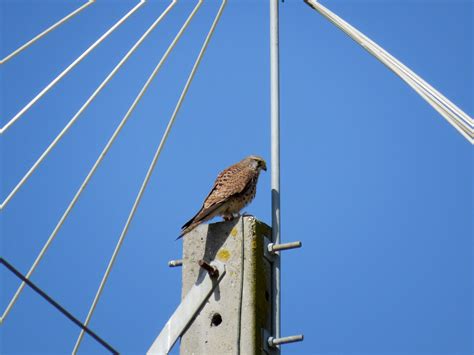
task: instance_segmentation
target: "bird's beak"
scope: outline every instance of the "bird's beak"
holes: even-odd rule
[[[267,171],[267,167],[265,162],[262,166],[262,169],[265,171]]]

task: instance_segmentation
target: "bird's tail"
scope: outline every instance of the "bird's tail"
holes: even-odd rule
[[[193,223],[185,227],[185,226],[182,227],[181,234],[175,239],[177,240],[181,239],[184,235],[188,233],[199,225],[202,221],[197,221]]]
[[[177,240],[181,238],[195,228],[200,224],[212,218],[217,215],[219,210],[223,203],[221,202],[206,208],[202,207],[198,213],[182,226],[181,233],[178,237]]]
[[[202,210],[201,210],[187,222],[181,227],[181,233],[177,238],[176,240],[180,239],[186,234],[198,226],[202,221],[201,219],[198,219],[198,217],[201,213]]]

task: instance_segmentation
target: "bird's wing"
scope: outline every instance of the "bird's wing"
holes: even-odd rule
[[[216,179],[213,187],[203,203],[203,209],[206,209],[226,201],[230,197],[236,194],[243,192],[249,183],[255,175],[255,172],[250,169],[245,165],[241,163],[237,163],[221,172]]]
[[[243,192],[251,181],[255,174],[254,172],[245,165],[240,162],[224,170],[218,175],[210,192],[206,198],[201,208],[195,216],[182,226],[183,231],[190,227],[213,217],[213,213],[218,209],[233,195]]]

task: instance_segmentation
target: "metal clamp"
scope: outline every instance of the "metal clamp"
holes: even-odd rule
[[[296,335],[278,338],[270,337],[267,340],[268,346],[274,348],[276,348],[278,345],[290,343],[303,341],[304,339],[304,335],[302,334],[298,334],[300,335]]]
[[[264,255],[270,262],[274,262],[275,258],[279,257],[279,251],[293,249],[302,247],[302,242],[300,241],[293,242],[280,244],[272,243],[268,238],[264,237]]]

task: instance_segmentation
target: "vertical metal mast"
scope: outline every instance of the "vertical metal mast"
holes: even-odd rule
[[[276,244],[280,244],[280,124],[279,85],[279,0],[270,0],[270,62],[271,106],[271,178],[272,200],[272,241]],[[273,301],[273,310],[274,314],[273,321],[273,330],[275,338],[279,338],[281,334],[280,329],[280,307],[281,303],[280,284],[281,279],[280,274],[280,258],[277,258],[275,268],[275,281]]]

